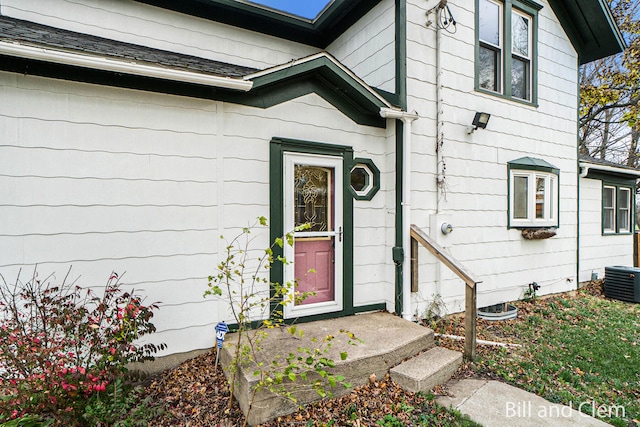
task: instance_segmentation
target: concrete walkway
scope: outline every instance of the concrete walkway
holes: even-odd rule
[[[463,380],[452,380],[446,384],[451,395],[437,398],[437,402],[446,407],[452,406],[475,421],[485,426],[498,427],[511,427],[515,426],[530,427],[542,427],[546,426],[561,427],[579,426],[584,427],[606,427],[610,425],[568,406],[552,403],[534,394],[498,381],[470,379]]]

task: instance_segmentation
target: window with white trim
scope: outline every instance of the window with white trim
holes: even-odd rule
[[[558,225],[558,205],[557,201],[558,187],[557,175],[552,173],[537,171],[512,169],[510,180],[511,184],[510,193],[510,227],[549,227]]]
[[[631,199],[631,188],[604,184],[602,196],[602,220],[603,234],[632,233],[631,226]]]
[[[530,0],[477,0],[477,48],[476,85],[477,89],[491,92],[511,98],[532,102],[536,102],[534,81],[536,76],[535,57],[536,23],[537,11],[542,7]]]

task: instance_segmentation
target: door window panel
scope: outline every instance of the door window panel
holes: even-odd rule
[[[331,224],[330,210],[332,170],[326,168],[296,164],[294,168],[294,190],[295,210],[294,214],[295,226],[297,227],[304,224],[309,224],[310,228],[306,231],[332,231]]]

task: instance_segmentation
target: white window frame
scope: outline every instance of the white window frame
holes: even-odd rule
[[[510,227],[516,228],[537,227],[558,227],[558,175],[552,173],[532,170],[510,169],[510,185],[509,192],[510,196],[509,213]],[[527,177],[527,215],[525,219],[514,217],[516,200],[515,181],[515,177]],[[545,179],[544,208],[543,218],[536,218],[536,184],[538,179]]]

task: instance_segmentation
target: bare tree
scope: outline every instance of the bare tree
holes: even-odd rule
[[[581,69],[580,92],[581,96],[580,117],[580,153],[634,167],[638,167],[638,142],[640,127],[640,2],[629,0],[609,0],[612,12],[627,42],[627,47],[623,53],[586,64]]]

